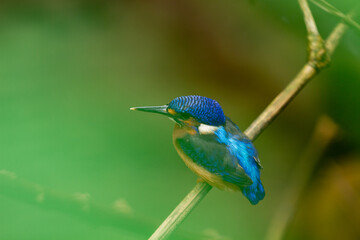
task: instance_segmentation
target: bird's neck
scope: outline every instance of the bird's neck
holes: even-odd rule
[[[194,135],[198,134],[198,130],[196,126],[186,125],[175,124],[173,135],[173,139],[176,139],[181,138],[187,135]]]

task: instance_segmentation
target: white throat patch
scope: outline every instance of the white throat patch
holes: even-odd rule
[[[204,124],[200,124],[200,126],[198,128],[200,134],[214,134],[214,133],[218,128],[217,126],[213,126]]]

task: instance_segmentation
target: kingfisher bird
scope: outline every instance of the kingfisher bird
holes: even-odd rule
[[[260,177],[260,170],[262,167],[256,150],[250,139],[244,134],[240,130],[238,126],[225,116],[220,104],[216,101],[206,97],[194,95],[189,96],[182,96],[174,99],[168,104],[160,106],[135,107],[129,109],[134,110],[161,114],[166,116],[175,122],[175,126],[173,134],[173,143],[176,150],[189,169],[199,176],[201,180],[222,190],[241,191],[253,206],[265,197],[265,192]]]

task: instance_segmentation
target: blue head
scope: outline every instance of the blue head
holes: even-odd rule
[[[180,117],[192,117],[199,122],[207,125],[218,126],[225,124],[225,116],[222,109],[220,105],[217,101],[201,96],[192,95],[190,96],[184,96],[176,98],[168,104],[167,111],[174,113]]]
[[[190,119],[194,122],[213,126],[219,126],[225,124],[225,116],[222,109],[220,105],[217,101],[202,96],[193,95],[189,96],[184,96],[176,98],[166,105],[161,106],[149,107],[141,107],[131,108],[131,110],[137,110],[158,113],[166,115],[174,120],[181,125]]]

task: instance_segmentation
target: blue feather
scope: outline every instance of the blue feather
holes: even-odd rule
[[[265,192],[260,179],[260,167],[256,149],[255,148],[250,140],[242,134],[238,135],[232,135],[232,133],[226,131],[224,127],[220,127],[214,134],[218,137],[217,141],[226,145],[228,150],[230,154],[235,156],[241,166],[244,170],[246,174],[250,177],[253,182],[250,186],[242,187],[242,192],[249,200],[252,204],[256,204],[265,197]]]

